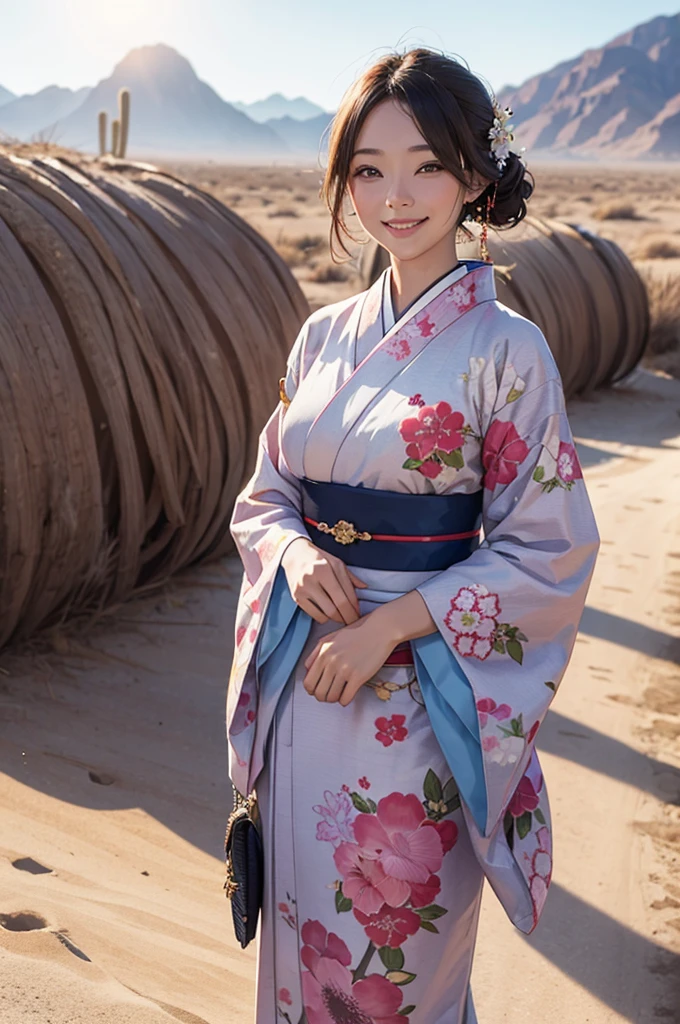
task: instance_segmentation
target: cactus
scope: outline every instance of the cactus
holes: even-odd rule
[[[100,111],[98,117],[99,139],[99,150],[100,156],[104,156],[106,152],[107,120],[107,115],[105,111]]]
[[[119,107],[120,129],[119,145],[117,151],[114,146],[114,153],[121,159],[125,157],[128,140],[130,111],[130,91],[126,88],[122,88],[119,92]]]
[[[121,159],[125,158],[129,134],[130,110],[130,91],[126,88],[121,88],[118,96],[119,106],[119,117],[111,122],[112,132],[112,138],[111,155]],[[107,115],[106,111],[101,111],[98,116],[99,151],[101,157],[107,154]]]
[[[112,121],[112,154],[117,157],[119,143],[120,133],[120,121],[116,119]]]

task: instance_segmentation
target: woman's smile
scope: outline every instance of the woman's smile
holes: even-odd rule
[[[389,221],[382,221],[383,225],[394,235],[412,235],[428,218],[426,217],[418,220],[398,220],[394,219]]]

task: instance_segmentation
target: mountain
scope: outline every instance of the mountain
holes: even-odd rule
[[[50,139],[56,122],[68,116],[84,102],[91,90],[86,87],[75,90],[50,86],[34,94],[27,94],[0,105],[0,133],[22,141],[29,141],[36,133]]]
[[[324,135],[333,117],[333,114],[323,113],[311,119],[300,121],[288,116],[268,120],[266,124],[271,129],[285,142],[289,150],[299,155],[318,155],[321,147],[322,151],[327,148],[327,141]]]
[[[131,94],[130,132],[127,154],[131,158],[151,156],[204,158],[209,157],[238,160],[280,157],[287,153],[286,144],[267,126],[258,124],[219,97],[213,89],[197,77],[190,63],[174,49],[163,44],[135,48],[116,66],[110,76],[97,84],[79,107],[57,124],[51,138],[59,144],[92,152],[98,149],[98,112],[105,109],[109,116],[109,139],[111,119],[118,116],[118,92],[121,87],[129,87]]]
[[[258,123],[264,123],[276,119],[287,117],[300,121],[306,121],[325,113],[321,107],[302,96],[290,100],[279,93],[275,93],[264,99],[248,104],[235,101],[232,105]]]
[[[0,106],[5,104],[16,98],[14,94],[10,91],[0,85]]]
[[[534,76],[518,87],[506,87],[497,95],[501,105],[512,107],[517,144],[525,146],[529,155],[543,153],[597,157],[680,158],[680,132],[678,128],[678,107],[680,103],[680,19],[679,15],[657,17],[618,36],[599,49],[590,49],[542,74]]]

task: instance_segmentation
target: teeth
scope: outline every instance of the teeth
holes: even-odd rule
[[[417,220],[415,221],[401,224],[397,225],[397,224],[390,223],[389,226],[396,230],[405,230],[417,225],[422,221]]]

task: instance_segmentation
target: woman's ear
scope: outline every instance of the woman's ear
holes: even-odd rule
[[[465,193],[464,204],[472,203],[480,196],[491,183],[491,180],[482,179],[480,183],[480,179],[475,179]]]

